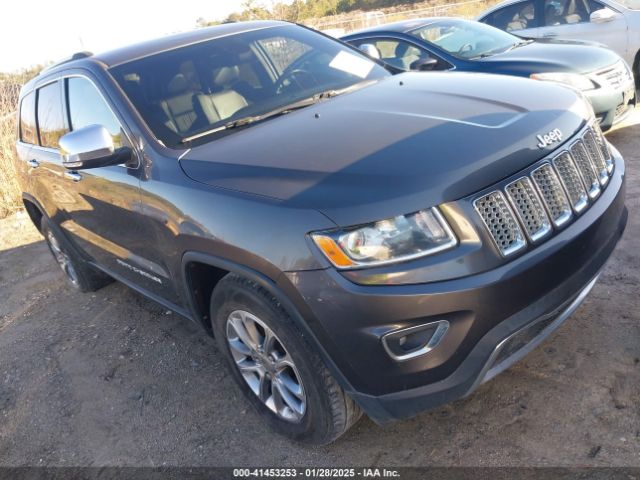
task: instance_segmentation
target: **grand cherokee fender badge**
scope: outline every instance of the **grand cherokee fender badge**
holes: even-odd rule
[[[542,149],[543,149],[555,143],[559,142],[563,139],[563,135],[561,130],[556,128],[556,129],[552,130],[546,134],[542,135],[537,135],[536,137],[539,141],[537,146]]]

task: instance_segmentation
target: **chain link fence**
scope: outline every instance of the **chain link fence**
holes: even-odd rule
[[[462,2],[441,4],[410,10],[400,10],[359,12],[324,18],[307,20],[306,24],[311,27],[337,37],[344,35],[352,31],[397,21],[427,17],[450,16],[473,18],[489,6],[495,4],[496,0],[469,0]]]

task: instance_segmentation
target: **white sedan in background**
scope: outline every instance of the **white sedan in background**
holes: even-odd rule
[[[477,18],[480,21],[520,36],[534,38],[553,38],[591,41],[603,44],[618,53],[633,69],[636,81],[640,80],[640,0],[507,0],[486,11]]]

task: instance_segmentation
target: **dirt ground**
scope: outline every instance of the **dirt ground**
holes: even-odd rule
[[[334,445],[318,448],[297,445],[273,435],[240,395],[212,341],[193,324],[147,300],[122,285],[115,283],[94,294],[79,294],[69,288],[43,242],[23,214],[0,222],[0,465],[99,466],[250,466],[400,466],[489,466],[640,466],[640,155],[640,110],[623,126],[608,136],[627,160],[629,224],[626,233],[598,283],[582,307],[553,336],[529,356],[467,398],[412,419],[381,428],[366,418]]]

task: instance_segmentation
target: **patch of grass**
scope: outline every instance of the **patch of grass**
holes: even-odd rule
[[[0,82],[0,218],[3,218],[9,214],[19,209],[22,205],[20,191],[16,174],[17,174],[15,161],[16,157],[15,143],[16,139],[16,116],[12,113],[16,110],[16,105],[19,89],[19,85],[11,83]]]

